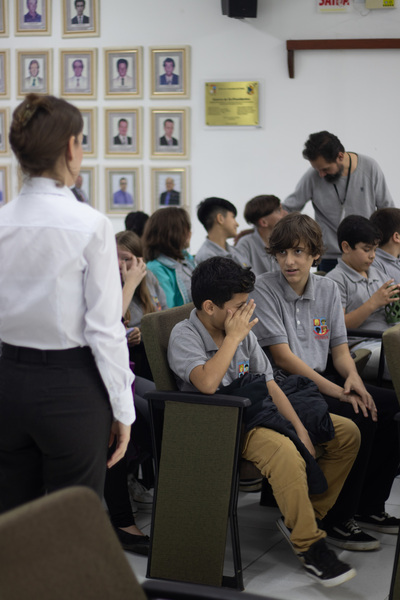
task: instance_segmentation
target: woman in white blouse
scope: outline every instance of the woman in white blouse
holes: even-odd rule
[[[113,230],[107,218],[84,203],[78,203],[70,189],[79,173],[82,157],[82,118],[79,110],[63,100],[54,97],[31,94],[14,110],[9,138],[25,179],[18,196],[0,210],[0,338],[4,342],[0,363],[0,506],[4,511],[47,492],[71,485],[87,485],[102,496],[106,465],[112,466],[124,455],[135,416],[131,387],[133,376],[129,368],[125,329],[121,321],[122,296]],[[107,463],[107,449],[115,437],[115,449]]]

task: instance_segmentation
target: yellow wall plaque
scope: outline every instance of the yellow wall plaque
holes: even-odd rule
[[[205,85],[205,111],[206,125],[215,126],[259,126],[258,82],[237,82],[207,82]]]

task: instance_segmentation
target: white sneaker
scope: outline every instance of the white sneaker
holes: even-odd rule
[[[145,512],[151,512],[153,504],[153,490],[149,490],[146,488],[131,475],[128,475],[128,486],[131,502],[133,501],[136,505],[138,510]]]

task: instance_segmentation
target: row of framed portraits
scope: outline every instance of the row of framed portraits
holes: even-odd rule
[[[189,46],[178,48],[150,47],[151,73],[151,98],[189,98]],[[114,48],[104,49],[105,86],[104,97],[112,99],[125,98],[142,98],[142,47]],[[73,99],[97,99],[97,49],[60,50],[60,96]],[[44,94],[52,94],[52,50],[35,49],[31,50],[17,51],[17,97],[21,98],[29,92]],[[9,57],[8,50],[0,51],[0,98],[8,98],[10,93],[9,76]]]
[[[161,159],[189,159],[189,108],[170,109],[150,109],[151,133],[150,158]],[[142,158],[142,107],[132,108],[104,109],[105,144],[104,156],[110,158]],[[97,108],[79,108],[83,118],[83,147],[84,155],[91,157],[97,157]],[[0,155],[9,155],[8,137],[7,133],[9,129],[9,108],[0,109]]]
[[[144,210],[141,194],[141,185],[142,167],[126,167],[122,166],[114,168],[104,168],[106,200],[105,212],[111,216],[125,215],[131,211]],[[181,206],[187,208],[189,204],[188,189],[189,167],[151,168],[151,211],[167,206]],[[99,205],[97,193],[97,167],[91,167],[83,166],[78,177],[75,188],[76,195],[83,201],[98,209]],[[0,207],[10,200],[10,179],[9,166],[0,166]]]
[[[99,0],[62,0],[62,33],[63,37],[94,36],[99,36]],[[15,8],[15,35],[51,35],[51,14],[52,0],[11,0]],[[8,0],[0,0],[0,36],[8,36]]]

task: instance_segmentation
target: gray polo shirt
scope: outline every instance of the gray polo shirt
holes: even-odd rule
[[[374,261],[373,266],[380,271],[386,274],[388,280],[393,278],[395,283],[400,283],[400,259],[393,256],[380,248],[377,248]]]
[[[259,322],[252,329],[262,347],[280,344],[288,344],[292,352],[312,368],[321,373],[325,372],[329,349],[347,342],[347,337],[343,311],[340,300],[339,292],[335,283],[325,278],[310,273],[304,294],[300,296],[292,289],[280,271],[272,273],[266,273],[257,277],[254,291],[251,295],[256,303],[255,315],[259,318]]]
[[[241,255],[241,253],[234,247],[227,243],[225,249],[207,238],[206,239],[195,256],[196,265],[200,263],[209,258],[216,256],[221,256],[230,258],[234,260],[238,263],[243,267],[250,266]]]
[[[257,275],[261,274],[265,272],[270,272],[279,270],[279,266],[275,258],[268,253],[264,242],[256,228],[253,233],[243,236],[238,242],[236,246],[237,249],[249,266],[251,266],[253,272]]]
[[[301,178],[294,192],[283,203],[283,208],[290,212],[301,211],[306,203],[311,200],[315,213],[315,219],[321,227],[323,234],[323,239],[326,249],[325,258],[339,258],[341,254],[337,241],[337,229],[340,222],[348,215],[356,214],[368,218],[376,209],[394,206],[394,202],[388,189],[382,170],[374,159],[363,155],[358,155],[358,162],[357,167],[351,175],[345,203],[342,205],[338,198],[333,184],[320,177],[317,171],[311,168]],[[336,184],[340,200],[344,200],[347,177],[341,177]]]
[[[167,306],[165,293],[154,274],[150,271],[148,271],[145,278],[152,302],[156,310],[164,310],[169,307]],[[129,327],[140,327],[140,323],[143,316],[143,307],[139,299],[134,295],[128,308],[130,315]]]
[[[368,278],[363,277],[362,275],[350,267],[340,258],[336,267],[324,277],[334,280],[337,283],[340,293],[342,305],[346,313],[352,312],[363,304],[389,279],[386,274],[371,266],[368,271]],[[382,331],[388,328],[385,318],[385,311],[383,306],[370,315],[357,329],[366,329]],[[352,338],[350,342],[361,341],[361,338]]]
[[[203,365],[216,354],[218,348],[210,335],[196,314],[196,309],[193,309],[189,318],[175,325],[171,333],[168,346],[168,361],[171,369],[175,373],[178,387],[182,391],[198,391],[190,382],[190,374],[195,367]],[[266,381],[273,380],[272,368],[267,358],[257,342],[255,335],[251,331],[239,345],[229,367],[220,384],[224,386],[228,385],[234,380],[248,372],[266,375]]]

